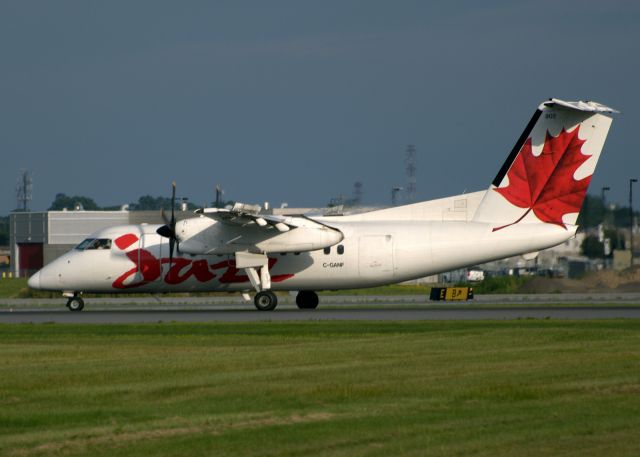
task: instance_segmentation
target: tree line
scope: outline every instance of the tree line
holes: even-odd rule
[[[604,222],[608,226],[623,228],[628,228],[631,224],[629,206],[620,206],[614,205],[613,207],[607,206],[600,196],[587,195],[585,199],[577,221],[577,225],[584,228],[591,228],[596,227]],[[638,211],[634,211],[634,218],[637,218],[639,213]]]
[[[121,209],[121,205],[111,206],[100,206],[90,197],[74,195],[75,196],[68,196],[63,193],[58,193],[47,211],[73,210],[78,209],[89,211],[98,211],[96,210],[115,211]],[[171,198],[167,197],[154,197],[150,195],[143,195],[136,202],[132,202],[127,205],[129,211],[158,211],[162,209],[168,212],[171,208]],[[196,210],[199,206],[187,201],[187,210]],[[234,202],[222,202],[223,207]],[[175,205],[179,206],[182,202],[178,200]]]
[[[587,195],[585,199],[576,224],[583,230],[592,229],[602,225],[602,239],[609,239],[611,250],[618,249],[629,249],[628,243],[625,237],[632,222],[630,211],[628,206],[611,206],[607,205],[600,196]],[[600,241],[601,237],[591,234],[584,238],[581,248],[584,255],[591,258],[603,258],[605,254],[604,242]],[[634,210],[632,219],[637,220],[639,212]],[[611,257],[613,253],[609,253],[606,257]]]

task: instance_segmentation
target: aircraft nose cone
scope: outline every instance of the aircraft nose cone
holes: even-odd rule
[[[38,271],[29,278],[28,283],[28,287],[34,289],[40,289],[40,271]]]

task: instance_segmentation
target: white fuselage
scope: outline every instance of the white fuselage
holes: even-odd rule
[[[495,224],[465,221],[348,221],[335,216],[315,219],[341,231],[344,237],[340,243],[329,248],[304,252],[268,253],[273,290],[327,290],[369,287],[405,281],[510,256],[537,251],[562,243],[575,234],[575,227],[565,228],[550,224],[519,224],[494,232]],[[94,237],[115,240],[108,250],[72,250],[45,267],[29,282],[41,289],[92,292],[127,292],[242,291],[252,288],[244,271],[235,268],[234,256],[225,254],[195,255],[176,253],[170,261],[168,240],[157,234],[155,225],[113,227],[99,232]],[[120,237],[136,240],[123,248],[118,247]]]

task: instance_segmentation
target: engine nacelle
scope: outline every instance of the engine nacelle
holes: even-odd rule
[[[264,253],[285,252],[301,252],[317,250],[332,246],[342,241],[344,236],[339,230],[308,221],[306,225],[297,226],[283,232],[273,226],[262,226],[256,223],[251,223],[244,225],[229,224],[201,216],[180,221],[176,223],[176,236],[179,242],[179,252],[190,254],[232,254],[238,251],[244,251]]]

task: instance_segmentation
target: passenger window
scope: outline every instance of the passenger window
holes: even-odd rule
[[[338,245],[337,249],[337,253],[340,255],[344,254],[344,246],[342,245]]]
[[[331,248],[329,247],[325,247],[323,251],[324,251],[324,254],[329,255],[331,250]]]

